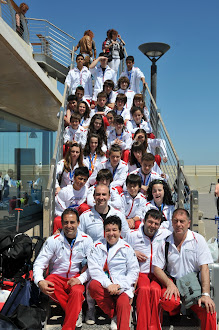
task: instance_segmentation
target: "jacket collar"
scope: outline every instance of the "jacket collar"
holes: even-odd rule
[[[186,238],[185,239],[183,243],[184,245],[184,242],[189,241],[195,240],[197,241],[196,237],[195,236],[194,232],[189,229],[188,229]],[[167,238],[167,240],[171,245],[175,245],[173,233]]]
[[[76,243],[83,240],[82,233],[83,232],[79,229],[77,229],[77,234],[75,243]],[[63,243],[67,243],[69,246],[69,244],[64,234],[63,229],[60,234],[60,239]]]
[[[129,247],[128,243],[126,243],[123,239],[119,238],[118,242],[112,246],[110,248],[108,252],[107,249],[107,243],[106,239],[103,239],[101,240],[102,244],[100,246],[101,249],[107,253],[108,253],[108,257],[107,260],[109,261],[114,257],[118,250],[121,250],[119,249],[124,248],[128,246]]]

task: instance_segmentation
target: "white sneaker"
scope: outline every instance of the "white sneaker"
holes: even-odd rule
[[[78,318],[76,323],[76,327],[78,328],[82,327],[82,308],[78,316]]]
[[[110,328],[108,329],[113,330],[117,330],[117,316],[114,316],[111,320]]]
[[[89,325],[91,325],[95,324],[95,315],[96,313],[95,308],[91,308],[87,310],[85,318],[85,323]]]

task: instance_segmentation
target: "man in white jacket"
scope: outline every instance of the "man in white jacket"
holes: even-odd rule
[[[121,220],[122,224],[121,234],[124,238],[129,231],[129,227],[125,217],[120,211],[116,209],[109,205],[110,196],[109,187],[103,184],[100,184],[95,187],[94,194],[95,206],[92,208],[86,211],[80,215],[80,229],[84,232],[91,236],[94,242],[104,237],[104,233],[103,222],[107,216],[118,215]]]
[[[54,301],[58,301],[65,312],[65,317],[62,329],[65,330],[74,330],[75,328],[79,313],[81,310],[84,299],[83,293],[84,291],[84,283],[89,280],[89,274],[88,270],[80,274],[82,266],[82,262],[89,255],[92,244],[92,239],[78,229],[79,221],[79,215],[75,209],[66,209],[62,215],[62,224],[63,230],[58,234],[48,238],[34,264],[33,270],[35,283],[43,293],[50,296]],[[42,273],[51,265],[50,274],[45,280]]]
[[[140,81],[142,81],[143,87],[146,88],[145,76],[144,75],[139,68],[135,67],[134,66],[134,57],[132,56],[128,56],[126,59],[126,66],[127,66],[126,70],[122,72],[120,77],[122,77],[124,76],[128,78],[130,82],[130,84],[129,88],[135,92],[136,93],[140,93]]]
[[[91,74],[89,70],[86,66],[84,66],[85,61],[83,55],[79,53],[76,57],[76,61],[77,65],[76,67],[69,71],[65,81],[66,82],[70,90],[70,94],[75,94],[76,88],[81,85],[84,89],[84,95],[86,99],[90,100],[92,97],[92,83]]]
[[[120,239],[121,231],[121,219],[115,215],[106,218],[104,221],[104,228],[105,238],[95,243],[88,258],[88,267],[92,280],[89,286],[89,290],[92,298],[95,299],[100,308],[111,318],[111,329],[129,329],[130,310],[131,308],[130,301],[133,297],[134,285],[138,277],[139,269],[137,258],[132,248],[122,239]],[[115,326],[114,321],[117,315],[117,327]]]
[[[137,317],[137,330],[146,329],[152,329],[161,330],[159,315],[159,303],[161,295],[161,287],[153,273],[152,262],[156,254],[158,246],[160,241],[170,235],[172,233],[167,229],[160,229],[160,227],[162,216],[161,212],[153,209],[148,211],[145,216],[143,223],[140,225],[138,230],[133,230],[126,236],[126,240],[133,248],[139,261],[140,268],[140,272],[138,280],[136,293],[137,297],[136,301]]]
[[[186,275],[193,273],[199,274],[201,288],[201,296],[196,299],[192,299],[194,304],[189,308],[197,315],[201,322],[201,330],[214,330],[218,329],[217,324],[217,315],[214,301],[210,298],[210,278],[208,264],[213,262],[211,254],[207,244],[203,236],[193,231],[189,230],[190,224],[190,216],[187,210],[179,208],[173,212],[172,219],[173,232],[165,241],[161,241],[158,247],[156,256],[153,261],[154,273],[155,275],[163,286],[160,303],[163,309],[169,312],[170,316],[175,316],[180,313],[180,300],[186,299],[186,295],[180,294],[178,287],[173,283],[172,279],[177,280],[184,277]],[[168,277],[164,271],[165,267],[172,280]],[[189,288],[191,296],[194,288]],[[185,286],[190,285],[185,282]]]
[[[94,82],[95,80],[94,87],[94,99],[96,98],[97,94],[103,90],[103,85],[105,81],[110,79],[111,80],[115,83],[116,83],[116,72],[109,67],[108,64],[108,59],[106,54],[104,53],[100,53],[98,58],[91,63],[89,68],[91,73],[94,77]],[[101,65],[97,66],[97,65],[99,61]]]

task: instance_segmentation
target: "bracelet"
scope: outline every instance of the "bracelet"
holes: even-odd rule
[[[205,296],[210,297],[210,294],[208,293],[202,293],[201,296]]]

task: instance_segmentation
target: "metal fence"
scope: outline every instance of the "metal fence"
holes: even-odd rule
[[[174,200],[178,207],[184,207],[188,210],[191,210],[192,205],[190,205],[190,190],[188,181],[183,171],[183,161],[180,160],[178,156],[165,126],[158,108],[148,87],[148,85],[144,92],[145,102],[148,109],[150,109],[150,119],[153,131],[156,137],[156,138],[163,139],[167,154],[168,161],[166,163],[162,162],[161,164],[161,168],[164,173],[168,175],[168,183],[172,192]],[[160,155],[160,150],[157,150]]]
[[[69,67],[71,63],[71,56],[73,45],[75,38],[65,32],[50,22],[44,19],[27,18],[29,33],[30,42],[32,45],[34,54],[44,54],[52,58],[66,67]]]
[[[53,156],[50,163],[50,171],[49,178],[46,190],[43,193],[44,200],[43,217],[43,236],[48,237],[52,232],[52,228],[54,216],[55,206],[55,198],[56,168],[57,162],[63,158],[63,144],[64,122],[64,116],[67,103],[67,99],[69,91],[66,83],[63,95],[63,100],[59,115],[59,120],[54,151]],[[70,69],[72,69],[74,65],[74,46],[71,52],[71,62]]]

